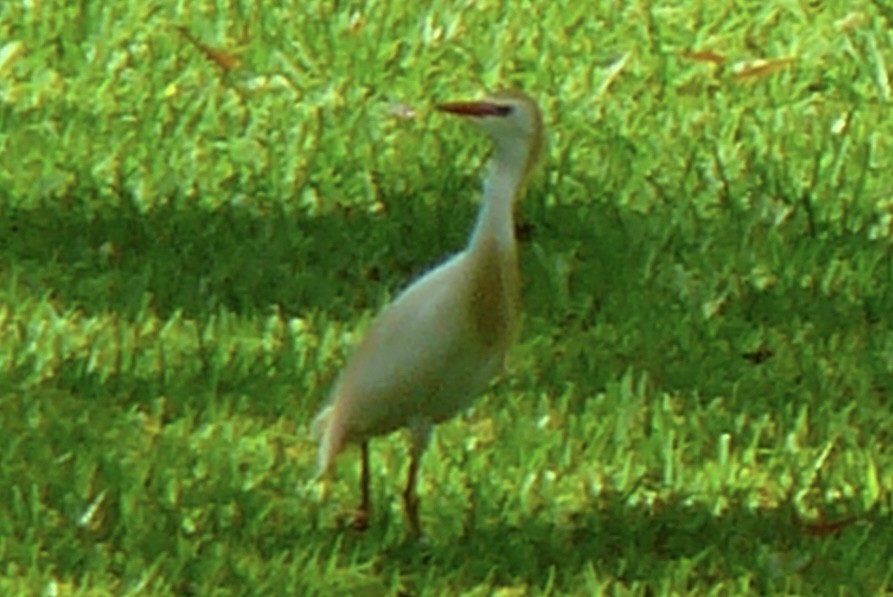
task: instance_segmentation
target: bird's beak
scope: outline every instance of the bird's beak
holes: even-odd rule
[[[441,111],[463,116],[479,117],[496,116],[502,116],[506,115],[508,107],[503,105],[485,101],[461,101],[439,104],[435,107]]]

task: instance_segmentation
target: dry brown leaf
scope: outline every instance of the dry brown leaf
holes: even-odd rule
[[[821,520],[816,522],[804,524],[804,531],[808,536],[817,537],[825,537],[838,534],[844,528],[858,521],[858,517],[851,516],[837,521],[829,521]]]
[[[794,62],[795,57],[789,56],[775,59],[760,59],[744,61],[738,63],[733,67],[732,72],[734,78],[740,80],[752,78],[763,77],[778,71]]]
[[[846,32],[855,29],[863,24],[865,17],[863,13],[858,11],[852,11],[840,19],[835,22],[835,26],[838,30]]]
[[[726,58],[722,55],[715,52],[704,50],[706,51],[687,51],[682,54],[683,57],[694,61],[711,63],[718,66],[722,65],[726,62]]]
[[[203,54],[205,58],[215,63],[226,71],[233,71],[241,66],[241,60],[234,55],[224,50],[207,45],[196,39],[184,25],[177,28],[179,32]]]

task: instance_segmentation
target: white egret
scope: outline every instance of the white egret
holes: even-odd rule
[[[324,474],[348,443],[358,443],[361,450],[361,502],[354,525],[365,529],[371,512],[368,443],[370,438],[408,427],[411,447],[408,477],[403,499],[411,533],[420,535],[419,502],[416,486],[420,458],[428,443],[433,425],[450,418],[473,402],[500,370],[518,325],[519,275],[512,206],[534,166],[543,145],[542,116],[536,102],[522,92],[501,91],[477,101],[445,103],[436,107],[441,111],[465,117],[490,137],[494,147],[477,222],[466,248],[410,285],[376,318],[338,378],[330,400],[313,423],[320,438],[319,469]]]

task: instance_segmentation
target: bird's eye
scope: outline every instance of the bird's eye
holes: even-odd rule
[[[498,105],[495,110],[496,115],[501,117],[505,117],[509,116],[514,113],[515,109],[513,105]]]

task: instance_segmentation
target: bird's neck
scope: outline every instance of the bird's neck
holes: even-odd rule
[[[484,186],[484,195],[477,222],[469,244],[471,250],[494,241],[500,246],[507,249],[513,247],[514,243],[513,203],[524,181],[524,173],[527,157],[527,149],[520,144],[513,145],[508,143],[504,145],[497,145],[490,161],[488,174]]]

